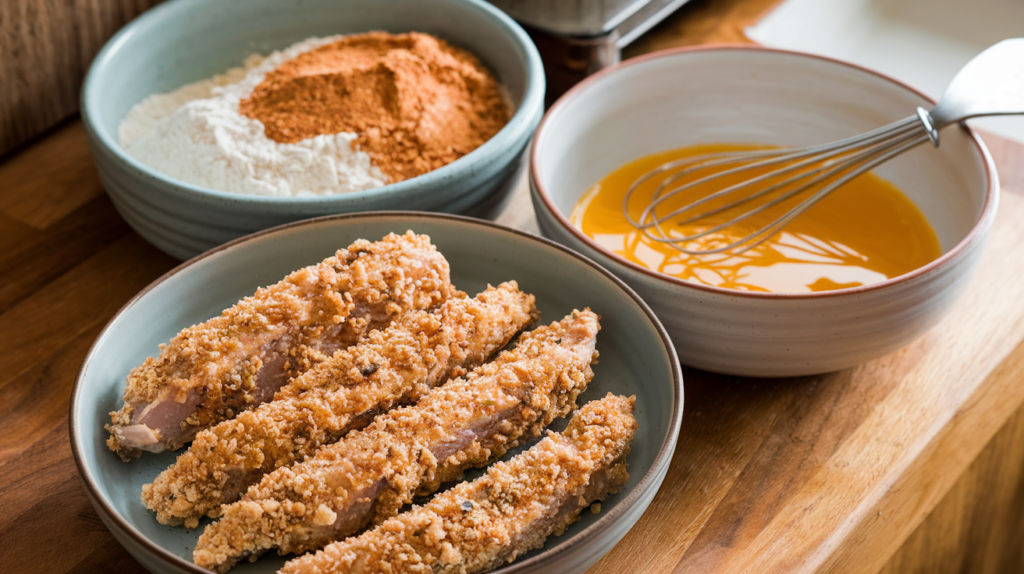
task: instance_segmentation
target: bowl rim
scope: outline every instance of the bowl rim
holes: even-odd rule
[[[555,118],[561,114],[592,85],[621,70],[658,59],[712,52],[748,51],[774,53],[818,60],[864,72],[902,88],[935,105],[935,100],[918,90],[899,80],[868,67],[826,56],[792,50],[749,44],[712,44],[672,48],[636,57],[600,71],[585,79],[561,96],[543,117],[533,137],[530,153],[530,184],[535,196],[540,198],[545,210],[564,228],[590,249],[631,271],[671,284],[724,296],[771,300],[824,299],[871,292],[902,284],[945,266],[966,251],[971,244],[984,239],[986,231],[993,221],[998,203],[999,184],[993,159],[977,133],[965,124],[959,124],[975,146],[983,164],[987,185],[983,204],[977,220],[966,235],[948,251],[929,263],[901,275],[876,283],[849,288],[807,293],[782,293],[745,291],[712,286],[688,281],[658,272],[629,261],[593,241],[570,223],[554,204],[540,180],[537,167],[541,154],[541,144]]]
[[[471,225],[492,232],[507,233],[519,238],[537,242],[576,259],[608,279],[637,304],[660,337],[669,360],[672,382],[671,415],[665,437],[649,469],[633,489],[613,508],[604,513],[592,524],[555,547],[524,560],[490,571],[496,574],[511,574],[550,563],[587,541],[608,530],[650,490],[656,481],[659,487],[670,464],[677,444],[683,414],[684,392],[682,369],[674,346],[665,328],[650,307],[623,281],[590,258],[552,240],[492,222],[459,215],[411,211],[373,211],[328,215],[285,224],[257,232],[224,244],[181,263],[152,282],[136,294],[113,315],[93,341],[77,374],[73,385],[68,418],[70,445],[77,470],[95,509],[121,531],[148,552],[164,562],[197,574],[209,574],[207,570],[170,552],[141,533],[116,510],[102,493],[85,463],[81,452],[84,448],[77,413],[82,396],[83,379],[89,367],[98,344],[123,314],[157,286],[202,260],[245,243],[254,242],[299,227],[334,221],[354,219],[432,219]]]
[[[164,174],[144,164],[126,152],[116,139],[116,135],[100,127],[93,119],[100,114],[94,108],[101,99],[102,85],[97,76],[111,66],[110,60],[116,56],[124,44],[143,32],[144,27],[157,26],[165,14],[188,10],[206,4],[207,0],[172,0],[153,7],[120,29],[102,48],[90,65],[80,92],[80,107],[81,117],[92,142],[97,142],[121,166],[163,183],[172,192],[227,204],[246,204],[276,206],[283,204],[311,208],[320,204],[345,203],[375,200],[386,197],[398,199],[418,192],[421,187],[441,184],[475,165],[493,163],[514,143],[532,130],[537,117],[543,113],[546,81],[539,52],[523,28],[506,14],[483,0],[449,0],[454,3],[476,11],[493,21],[497,28],[505,31],[518,49],[522,57],[526,80],[526,85],[521,102],[504,127],[476,149],[448,164],[419,176],[374,188],[344,193],[309,196],[277,196],[246,194],[217,190],[188,183]]]

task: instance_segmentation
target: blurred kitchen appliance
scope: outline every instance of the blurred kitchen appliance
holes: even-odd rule
[[[689,0],[489,0],[493,4],[506,12],[524,26],[536,43],[544,61],[548,82],[548,100],[549,104],[581,79],[600,69],[619,62],[621,49],[672,13]]]

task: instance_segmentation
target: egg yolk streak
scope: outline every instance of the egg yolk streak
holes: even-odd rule
[[[587,190],[571,213],[570,222],[604,248],[636,264],[678,278],[707,285],[738,290],[784,293],[824,291],[872,284],[907,273],[939,257],[942,252],[936,235],[921,211],[892,184],[871,173],[862,174],[828,195],[757,247],[740,254],[687,255],[668,244],[652,240],[633,227],[623,215],[623,201],[628,189],[637,179],[666,162],[710,153],[767,149],[763,146],[724,144],[708,144],[672,150],[643,157],[618,168]],[[709,249],[727,244],[766,225],[808,197],[808,193],[783,202],[746,221],[685,243],[688,249]],[[767,172],[755,169],[697,186],[683,196],[675,196],[661,204],[656,212],[663,215],[720,189]],[[713,201],[702,209],[664,221],[662,228],[670,238],[685,237],[731,219],[741,212],[737,207],[701,221],[685,224],[684,217],[717,206]],[[674,172],[669,171],[643,183],[630,199],[629,212],[635,220],[649,203],[659,183]],[[786,177],[760,183],[766,187]],[[713,173],[716,168],[710,168],[699,175]]]

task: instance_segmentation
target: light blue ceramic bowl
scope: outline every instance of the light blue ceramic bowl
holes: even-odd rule
[[[111,39],[93,62],[83,87],[81,110],[99,175],[119,212],[143,238],[173,256],[185,259],[243,235],[288,222],[326,214],[399,209],[463,212],[510,188],[524,150],[543,112],[544,76],[538,52],[524,31],[501,11],[479,0],[171,0],[143,14]],[[250,53],[268,53],[310,37],[363,32],[380,29],[394,33],[418,31],[434,34],[477,55],[507,89],[517,109],[509,124],[483,146],[449,165],[419,177],[377,189],[335,196],[294,198],[247,196],[196,187],[160,174],[127,155],[117,142],[117,126],[132,106],[151,94],[166,92],[239,65]]]
[[[142,291],[109,322],[90,350],[74,388],[70,412],[71,447],[91,501],[109,530],[146,568],[157,573],[205,572],[191,563],[191,553],[200,532],[160,525],[140,501],[141,487],[174,461],[176,453],[149,454],[126,464],[104,446],[109,412],[120,407],[126,374],[181,329],[216,315],[260,286],[272,284],[291,271],[319,261],[359,237],[373,239],[410,229],[429,235],[451,264],[453,282],[461,289],[473,294],[490,285],[515,278],[524,290],[535,294],[544,324],[559,319],[576,308],[590,307],[602,317],[597,346],[600,356],[593,380],[579,402],[600,398],[609,392],[635,396],[638,427],[627,462],[631,478],[626,489],[605,501],[598,516],[588,512],[562,536],[549,539],[546,546],[497,572],[578,574],[583,572],[621,539],[648,507],[669,468],[682,416],[683,392],[681,371],[668,335],[646,304],[620,280],[590,260],[550,241],[484,221],[451,215],[399,212],[340,215],[292,224],[257,234],[214,250],[175,269]],[[235,567],[238,574],[275,571],[285,559],[274,556]]]

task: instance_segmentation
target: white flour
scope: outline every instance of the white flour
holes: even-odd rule
[[[371,163],[369,155],[353,148],[356,133],[322,135],[292,144],[280,144],[266,137],[263,124],[238,113],[238,105],[263,80],[264,76],[282,63],[318,46],[338,40],[340,36],[308,39],[265,58],[251,55],[242,66],[205,80],[184,86],[172,92],[148,97],[133,107],[119,125],[118,134],[121,146],[132,156],[161,173],[191,184],[216,190],[246,194],[276,196],[328,195],[380,187],[387,183],[387,177]]]

